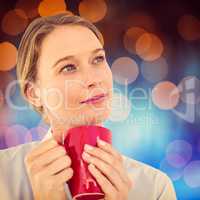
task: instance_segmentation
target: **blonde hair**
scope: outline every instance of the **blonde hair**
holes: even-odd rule
[[[28,101],[26,97],[26,93],[27,87],[29,82],[34,82],[37,78],[37,63],[39,56],[41,44],[45,36],[53,31],[57,26],[62,25],[80,25],[89,28],[96,36],[103,45],[104,43],[102,35],[95,25],[94,25],[89,21],[79,16],[66,13],[62,13],[57,15],[37,18],[33,21],[30,24],[27,28],[23,36],[19,45],[18,52],[16,71],[17,71],[17,76],[19,83],[21,93],[24,98]],[[32,105],[34,109],[38,112],[43,116],[43,106],[39,107]],[[47,122],[47,119],[43,119]]]

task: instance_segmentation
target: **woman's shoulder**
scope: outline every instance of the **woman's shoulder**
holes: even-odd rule
[[[124,155],[122,155],[123,159],[123,163],[128,175],[133,182],[133,188],[132,193],[134,194],[138,194],[140,190],[141,192],[140,197],[145,196],[145,198],[139,198],[142,199],[148,198],[151,199],[155,199],[149,197],[151,196],[155,196],[156,200],[158,197],[167,197],[165,198],[159,198],[162,199],[172,199],[172,200],[176,199],[175,191],[171,180],[166,173],[165,173],[160,170],[142,162],[133,159]],[[144,194],[142,193],[143,189],[141,188],[146,188],[146,193]]]
[[[26,172],[24,160],[25,155],[34,147],[40,142],[36,141],[35,142],[31,142],[29,143],[23,144],[13,147],[8,148],[3,150],[0,150],[0,164],[1,168],[0,173],[0,192],[3,197],[3,199],[18,199],[20,195],[22,199],[33,199],[32,197],[32,193],[30,184]]]
[[[141,173],[150,175],[155,176],[158,174],[160,174],[164,175],[165,173],[154,167],[145,163],[134,159],[130,157],[126,156],[122,154],[123,162],[124,165],[126,169],[130,171],[134,170],[135,173],[137,171]]]

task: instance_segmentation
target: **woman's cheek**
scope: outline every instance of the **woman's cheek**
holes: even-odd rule
[[[59,89],[55,88],[48,88],[50,89],[45,89],[43,92],[42,98],[43,102],[43,103],[47,108],[51,110],[55,110],[59,108],[62,104],[63,102],[63,98],[64,100],[62,93]]]
[[[107,74],[105,77],[108,78],[106,79],[110,88],[112,88],[113,84],[113,75],[111,69],[109,65],[108,64],[106,69],[107,69],[106,75]]]

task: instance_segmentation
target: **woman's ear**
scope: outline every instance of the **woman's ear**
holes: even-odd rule
[[[37,85],[33,83],[28,83],[26,87],[25,95],[28,101],[28,102],[37,107],[41,107],[42,106],[41,97],[41,92],[39,87],[37,87]]]

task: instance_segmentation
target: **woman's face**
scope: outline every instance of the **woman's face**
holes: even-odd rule
[[[101,43],[92,31],[85,27],[78,25],[69,25],[65,26],[59,26],[52,32],[45,37],[41,46],[40,56],[38,62],[38,80],[36,83],[40,92],[40,100],[44,108],[52,127],[60,129],[87,124],[100,124],[107,119],[111,111],[112,91],[112,74],[105,57],[105,52]],[[87,103],[83,101],[100,94],[107,95],[99,101]]]

